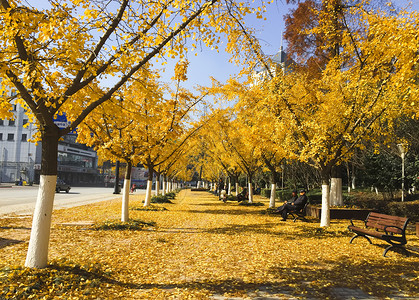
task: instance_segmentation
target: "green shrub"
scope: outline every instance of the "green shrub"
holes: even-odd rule
[[[111,221],[107,221],[100,223],[96,224],[93,226],[93,230],[141,230],[145,227],[150,226],[155,226],[155,222],[146,222],[139,220],[130,220],[126,222],[124,222],[117,220],[113,220]]]
[[[410,219],[411,222],[419,222],[419,201],[408,201],[404,202],[389,202],[386,208],[386,213],[391,215],[400,216],[406,217]]]
[[[168,192],[170,193],[166,193],[165,195],[167,198],[168,199],[175,199],[176,195],[176,193],[174,192]]]
[[[168,194],[164,195],[153,196],[150,200],[151,203],[172,203],[169,199],[169,198]]]
[[[145,211],[167,211],[167,208],[163,207],[158,207],[150,205],[146,206],[132,207],[130,207],[130,210]]]
[[[229,201],[237,201],[237,197],[233,195],[227,195],[226,200]]]
[[[271,193],[271,189],[269,188],[265,188],[261,189],[261,196],[268,198],[270,198]]]
[[[239,203],[239,205],[244,206],[264,206],[264,204],[260,202],[256,202],[250,203],[247,201],[243,201]]]

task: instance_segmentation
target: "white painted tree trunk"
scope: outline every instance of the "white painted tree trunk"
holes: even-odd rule
[[[160,193],[160,182],[159,177],[157,177],[156,182],[155,190],[155,194],[157,197]]]
[[[322,187],[322,202],[321,215],[321,219],[320,226],[323,227],[329,227],[330,225],[330,197],[330,186],[327,184],[323,184]]]
[[[231,195],[231,183],[229,180],[228,187],[228,195]]]
[[[236,198],[239,193],[239,184],[237,181],[235,184],[235,190],[236,192],[235,197],[236,195]]]
[[[145,197],[144,206],[146,206],[150,205],[152,190],[152,180],[148,180],[147,183],[146,195]]]
[[[248,184],[248,193],[249,203],[253,203],[253,193],[252,184],[250,181]]]
[[[131,179],[125,179],[124,182],[124,187],[123,191],[122,204],[121,221],[123,222],[127,222],[129,219],[129,195]]]
[[[201,186],[201,181],[197,181],[197,188],[198,190]]]
[[[275,203],[276,187],[276,183],[272,183],[271,186],[271,193],[270,197],[269,208],[273,208],[275,207]]]
[[[343,201],[342,186],[342,178],[331,178],[330,191],[330,205],[335,206],[342,206],[344,205]]]
[[[48,249],[50,233],[51,222],[55,192],[57,177],[56,175],[40,175],[40,184],[38,190],[37,200],[35,206],[32,224],[32,227],[25,266],[31,268],[43,268],[47,266],[48,256]]]
[[[163,196],[166,195],[166,185],[167,183],[165,179],[163,177],[162,188],[162,194]]]

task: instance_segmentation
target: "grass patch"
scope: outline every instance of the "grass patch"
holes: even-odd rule
[[[150,202],[152,203],[156,203],[161,204],[168,203],[172,204],[173,202],[170,200],[169,199],[166,195],[157,195],[159,196],[155,196],[151,197]]]
[[[163,207],[159,207],[151,205],[147,205],[149,206],[138,206],[130,207],[130,210],[143,211],[167,211],[167,208]]]
[[[155,222],[146,222],[139,220],[135,220],[131,219],[130,221],[124,222],[117,220],[109,221],[105,221],[101,223],[96,224],[93,226],[93,230],[141,230],[145,228],[146,227],[155,226]]]
[[[250,203],[246,201],[243,201],[238,204],[241,206],[264,206],[265,204],[261,202],[254,202]]]

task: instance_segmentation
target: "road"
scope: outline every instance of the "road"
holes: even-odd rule
[[[13,213],[20,214],[32,214],[34,209],[37,196],[38,188],[37,186],[14,186],[10,187],[0,188],[0,215]],[[91,203],[103,201],[120,198],[123,196],[121,195],[113,195],[113,188],[83,187],[72,187],[69,193],[62,192],[55,194],[54,209],[64,208],[85,205]],[[137,189],[136,194],[145,193],[145,190]]]

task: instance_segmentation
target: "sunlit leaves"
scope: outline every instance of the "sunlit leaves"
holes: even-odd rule
[[[302,297],[322,299],[330,297],[333,288],[342,287],[359,289],[376,297],[383,298],[402,292],[411,297],[418,297],[418,258],[413,254],[408,258],[399,253],[389,252],[387,259],[382,257],[384,243],[369,245],[367,241],[359,241],[349,244],[350,234],[347,230],[348,220],[334,220],[333,228],[319,229],[315,220],[308,222],[279,222],[277,217],[260,214],[266,207],[250,207],[238,206],[235,202],[221,203],[216,196],[203,192],[192,192],[183,190],[171,204],[157,205],[168,209],[163,211],[130,211],[134,219],[156,222],[156,226],[139,231],[121,230],[98,231],[87,228],[68,227],[60,226],[60,222],[92,220],[98,223],[117,217],[119,201],[111,201],[75,208],[55,211],[51,239],[51,251],[52,261],[46,269],[34,270],[22,268],[25,251],[23,244],[10,245],[0,249],[1,264],[0,294],[13,287],[15,295],[21,294],[38,283],[39,289],[33,289],[32,293],[38,298],[47,295],[51,297],[98,298],[131,298],[158,299],[179,298],[207,299],[215,294],[227,297],[256,297],[257,293],[268,292],[264,296]],[[29,223],[29,219],[0,219],[1,227],[14,226],[8,229],[0,229],[3,237],[14,237]],[[419,240],[410,229],[407,236],[409,250],[419,247]],[[136,195],[132,206],[139,207],[144,197]],[[267,199],[257,198],[257,202],[267,203]]]

